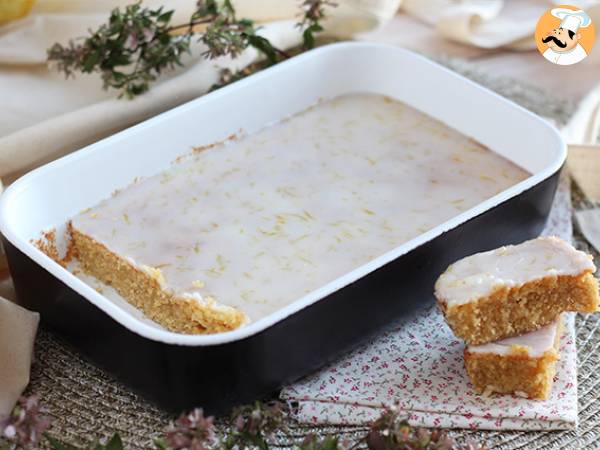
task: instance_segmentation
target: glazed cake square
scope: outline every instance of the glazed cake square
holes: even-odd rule
[[[170,330],[186,333],[210,333],[234,329],[248,322],[259,320],[499,193],[529,176],[524,170],[471,139],[405,104],[374,94],[352,94],[324,101],[305,111],[255,133],[201,149],[179,159],[162,173],[137,181],[73,218],[70,224],[73,250],[84,272],[115,288],[122,297],[143,311],[146,316]]]
[[[438,279],[435,286],[435,296],[448,324],[456,335],[472,345],[484,344],[534,331],[553,322],[560,313],[568,311],[587,313],[596,312],[599,306],[598,281],[593,275],[596,269],[590,256],[573,248],[570,244],[556,237],[541,237],[520,244],[502,247],[498,249],[469,256],[451,265]]]
[[[556,363],[559,358],[559,348],[562,331],[562,317],[535,331],[520,336],[508,338],[491,343],[475,346],[468,346],[464,352],[465,367],[475,389],[486,396],[493,393],[512,394],[533,399],[543,400],[549,397],[553,383],[553,378],[556,372]]]

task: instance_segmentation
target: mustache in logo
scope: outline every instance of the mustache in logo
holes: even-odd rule
[[[567,45],[566,43],[561,41],[557,38],[554,36],[547,36],[547,37],[542,39],[543,44],[544,43],[547,43],[551,41],[553,41],[557,46],[561,48],[565,48]]]

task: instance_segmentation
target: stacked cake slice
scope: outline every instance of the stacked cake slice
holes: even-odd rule
[[[512,393],[530,398],[545,399],[550,394],[556,362],[559,357],[559,343],[562,326],[561,314],[568,311],[589,313],[597,311],[599,306],[598,281],[593,275],[596,269],[590,256],[575,249],[564,241],[554,237],[543,237],[512,246],[508,246],[467,257],[451,265],[436,282],[435,296],[448,324],[456,335],[466,341],[465,358],[466,369],[475,388],[482,393]]]

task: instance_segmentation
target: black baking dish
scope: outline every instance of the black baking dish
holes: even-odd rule
[[[537,236],[546,222],[566,153],[565,146],[556,130],[535,115],[425,58],[397,48],[373,44],[343,43],[314,50],[188,103],[31,172],[10,186],[0,199],[0,229],[20,303],[41,313],[43,321],[82,353],[161,406],[177,411],[201,405],[211,413],[223,412],[233,405],[257,399],[320,367],[391,322],[431,303],[434,280],[449,263],[466,255]],[[413,106],[483,144],[532,173],[525,180],[410,241],[356,271],[342,281],[335,282],[273,314],[234,331],[208,336],[181,335],[163,329],[121,304],[109,300],[39,251],[31,242],[43,230],[66,223],[67,219],[138,177],[156,173],[189,147],[218,141],[240,129],[251,131],[302,110],[319,100],[353,92],[381,93]],[[287,88],[293,79],[295,90]],[[259,111],[249,109],[259,103]]]

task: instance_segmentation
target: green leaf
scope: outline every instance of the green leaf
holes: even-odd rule
[[[158,35],[158,40],[160,43],[161,44],[165,46],[169,44],[171,40],[171,36],[169,34],[165,33]]]
[[[100,58],[100,52],[96,51],[85,56],[82,62],[82,71],[85,72],[91,72],[96,64],[99,62]]]
[[[112,68],[112,67],[121,66],[126,66],[132,63],[130,59],[127,55],[123,54],[116,53],[112,55],[111,55],[108,60],[106,66]]]
[[[315,39],[314,34],[323,31],[323,27],[318,23],[314,23],[305,29],[303,33],[303,43],[305,49],[310,49],[314,48],[315,43]]]
[[[116,9],[112,11],[110,16],[109,23],[112,27],[120,27],[122,24],[122,20],[119,9]]]
[[[314,37],[310,28],[307,28],[303,33],[303,46],[308,49],[312,49],[314,47],[315,41]]]
[[[123,450],[123,444],[119,434],[117,433],[116,432],[106,445],[105,448],[107,450]]]
[[[167,444],[164,439],[161,438],[159,439],[154,440],[155,448],[156,446],[157,450],[169,450],[169,448]]]
[[[65,444],[54,438],[50,435],[46,433],[44,435],[45,437],[49,442],[53,450],[80,450],[68,444]]]
[[[242,27],[247,28],[252,27],[254,23],[252,20],[248,19],[240,19],[236,22],[239,23]]]
[[[315,33],[323,31],[325,29],[318,23],[314,23],[308,28],[314,33]]]
[[[123,73],[115,70],[112,72],[112,76],[115,82],[121,82],[126,79],[126,75]]]
[[[266,38],[256,35],[252,34],[247,36],[248,41],[249,45],[255,48],[264,54],[268,58],[269,62],[273,64],[277,62],[277,53],[275,49],[270,42]]]
[[[161,14],[157,17],[157,21],[160,22],[166,23],[170,22],[171,19],[174,12],[174,10],[170,10]]]
[[[322,446],[323,450],[338,450],[339,448],[339,441],[337,437],[327,436],[324,440],[322,444]]]
[[[233,5],[230,0],[224,0],[223,4],[223,8],[225,9],[226,14],[230,15],[233,18],[235,15],[235,9]]]

